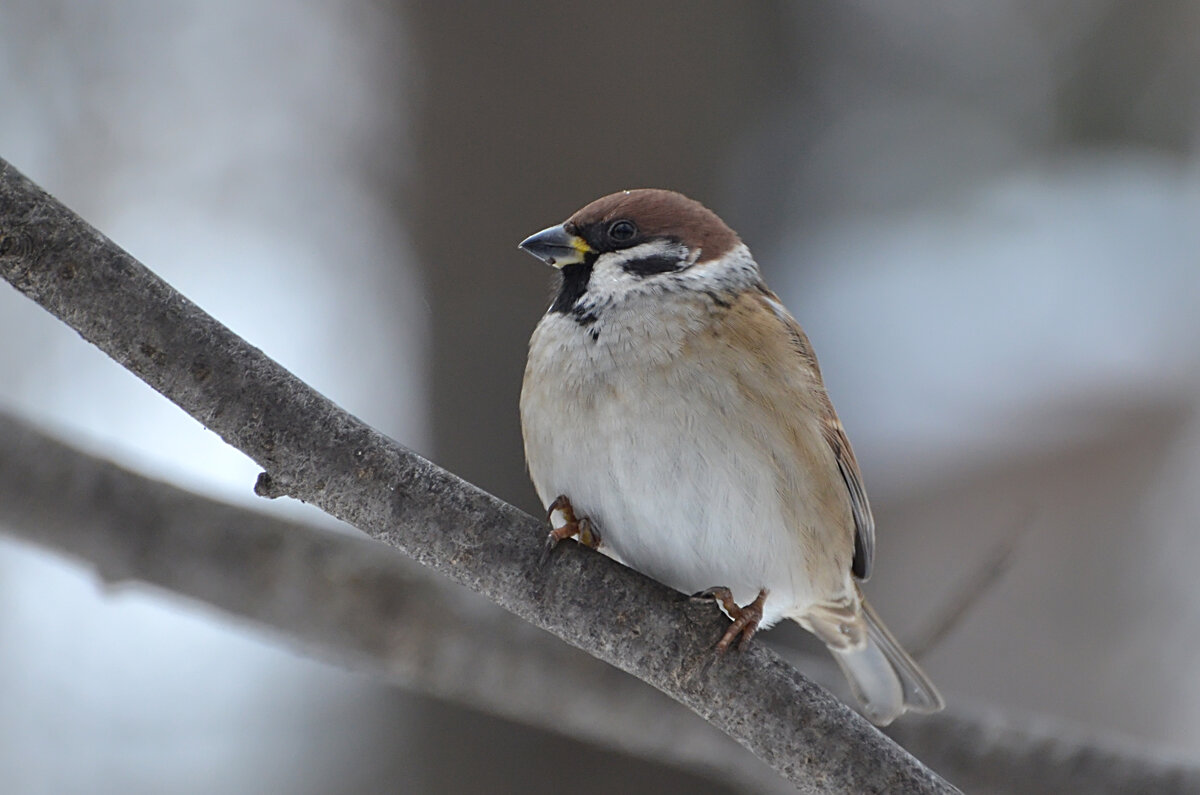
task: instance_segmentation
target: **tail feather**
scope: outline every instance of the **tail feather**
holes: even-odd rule
[[[909,710],[924,713],[937,712],[944,708],[944,700],[936,688],[918,665],[899,644],[879,618],[870,604],[864,598],[861,602],[863,613],[868,625],[868,632],[870,640],[881,649],[900,681],[903,689],[903,704]]]
[[[877,725],[886,726],[907,710],[925,713],[938,711],[944,707],[943,698],[914,660],[906,653],[884,625],[866,600],[861,599],[861,613],[867,630],[864,642],[848,647],[829,644],[830,649],[848,681],[866,716]]]

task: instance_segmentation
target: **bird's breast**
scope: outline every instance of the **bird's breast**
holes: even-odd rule
[[[796,454],[795,435],[805,436],[801,446],[821,450],[819,425],[801,418],[791,437],[772,428],[778,417],[754,389],[749,390],[718,341],[705,350],[704,336],[692,328],[638,328],[635,324],[601,325],[599,339],[567,317],[551,315],[544,319],[533,336],[521,399],[522,423],[529,471],[544,505],[565,493],[579,514],[597,523],[607,553],[680,591],[693,592],[720,585],[730,587],[739,603],[750,602],[763,586],[773,591],[768,618],[775,619],[813,601],[815,591],[839,590],[849,576],[815,583],[814,572],[838,570],[819,561],[832,536],[848,571],[849,540],[844,528],[828,528],[829,504],[838,500],[830,475],[837,469],[818,455]]]

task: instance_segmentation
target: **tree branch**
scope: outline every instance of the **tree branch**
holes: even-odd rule
[[[712,645],[722,621],[713,609],[701,619],[681,607],[677,593],[609,560],[573,545],[561,545],[549,566],[537,566],[543,524],[439,468],[352,417],[210,317],[5,162],[0,159],[0,270],[6,279],[265,469],[256,490],[267,496],[289,495],[313,504],[485,596],[524,619],[653,685],[735,738],[804,792],[953,792],[951,786],[760,643],[741,654],[714,660]]]

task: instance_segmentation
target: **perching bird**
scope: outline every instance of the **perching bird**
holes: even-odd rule
[[[520,247],[560,270],[562,279],[553,303],[532,334],[520,402],[525,451],[533,483],[552,520],[551,545],[571,535],[674,589],[714,597],[734,622],[716,646],[721,651],[782,619],[791,618],[826,642],[870,720],[884,726],[906,711],[932,712],[944,703],[924,673],[900,647],[865,600],[857,582],[868,579],[873,565],[874,523],[854,454],[824,386],[815,356],[802,329],[764,282],[750,251],[720,218],[699,203],[672,191],[644,189],[615,193],[588,204],[565,221],[527,238]]]

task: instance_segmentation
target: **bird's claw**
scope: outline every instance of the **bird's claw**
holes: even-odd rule
[[[730,589],[726,587],[714,587],[693,594],[691,598],[717,601],[733,621],[715,647],[718,654],[723,654],[733,645],[740,651],[745,649],[750,639],[756,632],[763,616],[763,607],[767,593],[766,589],[762,589],[754,601],[744,607],[739,607],[734,600]]]
[[[562,540],[574,537],[579,543],[592,549],[599,549],[601,542],[600,536],[594,525],[587,517],[577,518],[570,500],[564,495],[560,495],[551,504],[547,510],[547,520],[552,523],[552,528],[547,537],[540,560],[543,566],[553,550]],[[553,517],[556,512],[561,512],[565,521],[561,526],[553,528]]]

